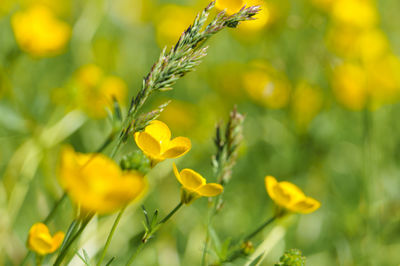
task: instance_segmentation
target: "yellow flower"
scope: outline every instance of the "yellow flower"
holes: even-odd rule
[[[144,131],[140,132],[136,132],[134,136],[137,145],[153,162],[153,164],[164,160],[170,158],[176,158],[182,156],[188,152],[191,148],[191,142],[188,138],[184,137],[177,137],[171,140],[171,134],[170,130],[166,124],[158,120],[154,120],[146,127]]]
[[[225,8],[227,16],[228,15],[231,15],[237,12],[245,5],[245,1],[243,0],[216,0],[216,2],[215,7],[219,10],[224,10]]]
[[[306,129],[309,124],[318,113],[322,107],[323,101],[323,95],[320,88],[314,87],[309,84],[305,82],[301,82],[296,88],[293,94],[291,106],[292,108],[291,112],[294,119],[298,127],[302,130]]]
[[[145,192],[147,185],[142,175],[137,172],[130,171],[124,173],[115,162],[102,154],[85,154],[77,153],[70,147],[65,147],[62,151],[59,173],[60,183],[75,203],[80,205],[83,210],[104,214],[111,213],[122,208],[131,202],[132,200],[137,199]]]
[[[243,85],[249,95],[253,100],[266,107],[273,109],[277,109],[285,107],[288,103],[290,96],[290,86],[284,76],[268,65],[262,62],[255,62],[249,66],[249,70],[244,73],[243,78]]]
[[[310,197],[308,197],[295,185],[289,182],[284,181],[279,183],[274,177],[270,176],[265,176],[265,184],[267,192],[271,198],[278,206],[288,210],[292,212],[307,214],[316,211],[320,206],[320,202]]]
[[[54,15],[51,10],[44,6],[37,5],[23,12],[18,12],[13,15],[11,21],[12,26],[16,40],[22,50],[34,56],[43,57],[55,55],[60,53],[64,50],[65,46],[69,39],[71,34],[71,29],[68,24],[57,19]]]
[[[198,173],[190,169],[184,169],[179,172],[175,164],[173,164],[173,170],[177,180],[181,183],[182,187],[181,194],[181,199],[182,203],[188,204],[192,202],[196,199],[200,197],[211,197],[219,195],[223,190],[223,186],[216,183],[212,183],[206,184],[206,179],[204,178]]]
[[[31,228],[29,232],[28,241],[28,245],[29,249],[33,251],[42,256],[53,252],[57,250],[60,246],[64,238],[64,232],[57,232],[53,237],[51,236],[48,228],[45,224],[41,223],[35,223]]]
[[[79,89],[77,93],[78,106],[85,110],[88,115],[94,118],[103,118],[107,116],[106,107],[111,107],[113,104],[113,98],[115,98],[120,104],[124,102],[127,94],[127,85],[123,80],[116,76],[105,76],[101,68],[93,64],[88,64],[79,69],[76,74],[76,79]]]
[[[332,9],[332,15],[335,20],[339,23],[354,27],[361,28],[368,28],[373,26],[377,24],[378,18],[377,9],[372,3],[372,1],[364,0],[338,0],[334,2]]]
[[[162,7],[158,13],[157,18],[159,18],[159,21],[157,21],[156,30],[157,41],[160,47],[168,46],[173,45],[177,42],[181,35],[193,21],[193,17],[195,16],[195,11],[188,7],[176,5],[167,5]]]
[[[352,110],[359,110],[363,109],[366,105],[368,100],[368,95],[366,85],[367,79],[365,71],[362,67],[356,64],[350,63],[345,63],[338,66],[334,69],[333,76],[333,88],[335,96],[339,103],[348,108]]]

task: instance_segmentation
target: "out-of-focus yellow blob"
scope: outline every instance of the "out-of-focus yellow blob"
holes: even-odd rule
[[[114,97],[119,103],[124,103],[127,93],[127,85],[123,80],[116,76],[106,76],[98,66],[91,64],[82,67],[77,71],[76,78],[78,90],[77,93],[77,104],[93,118],[102,118],[107,115],[106,108],[112,106]]]
[[[162,47],[166,45],[170,46],[175,44],[178,40],[182,34],[193,22],[196,12],[192,9],[188,7],[174,5],[166,5],[160,9],[157,16],[158,20],[156,22],[156,33],[158,45]]]
[[[255,20],[252,20],[244,22],[239,25],[239,30],[243,30],[252,32],[257,31],[263,28],[269,23],[270,17],[270,9],[266,2],[263,0],[245,0],[244,3],[247,7],[252,6],[258,5],[261,6],[261,10],[255,17],[254,15]]]
[[[366,74],[368,78],[368,91],[370,95],[371,103],[373,109],[379,107],[383,104],[389,104],[394,103],[399,101],[400,97],[400,62],[399,58],[392,54],[388,54],[377,60],[373,61],[366,64]]]
[[[305,195],[302,190],[295,185],[291,183],[286,181],[278,182],[275,177],[269,176],[265,176],[265,186],[268,194],[274,202],[277,205],[292,212],[307,214],[311,213],[317,210],[321,206],[320,202],[312,198]]]
[[[338,23],[343,24],[354,27],[361,28],[368,28],[376,25],[378,21],[378,16],[376,8],[372,2],[368,0],[338,0],[334,2],[332,9],[332,16],[334,20]]]
[[[389,49],[389,44],[387,39],[385,35],[381,30],[377,29],[371,29],[360,34],[358,38],[357,42],[355,46],[358,48],[357,50],[361,59],[365,62],[366,61],[370,62],[378,59],[384,56],[384,55]]]
[[[76,204],[80,205],[82,209],[88,212],[95,212],[101,214],[108,214],[116,211],[124,207],[134,200],[143,195],[147,188],[147,184],[143,176],[137,172],[130,171],[124,173],[114,161],[102,154],[84,154],[75,152],[71,147],[64,147],[61,156],[61,162],[59,170],[59,179],[61,184],[71,198]]]
[[[16,12],[12,17],[11,22],[15,37],[18,44],[22,50],[36,57],[44,57],[56,55],[63,52],[71,34],[71,29],[68,24],[57,19],[48,7],[39,5],[37,5],[27,10]]]
[[[307,127],[314,117],[318,114],[322,107],[323,103],[323,94],[320,88],[314,87],[309,84],[305,82],[301,82],[296,88],[292,96],[291,109],[292,116],[299,129],[303,130],[307,128]]]
[[[239,11],[245,4],[245,1],[247,0],[216,0],[216,2],[215,7],[219,10],[226,10],[226,14],[229,15],[231,15]]]
[[[366,74],[364,70],[360,65],[351,63],[344,63],[334,68],[333,76],[333,86],[334,94],[339,103],[348,108],[352,110],[359,110],[363,109],[366,105],[368,96],[366,86],[367,79]]]
[[[48,228],[45,224],[41,223],[35,223],[30,229],[27,244],[29,249],[33,251],[41,256],[52,253],[57,250],[60,246],[64,238],[64,232],[58,232],[53,236],[51,236]]]
[[[278,109],[287,106],[290,96],[290,85],[283,75],[279,73],[274,69],[266,64],[257,62],[250,65],[249,70],[243,74],[243,85],[249,96],[256,102],[268,108],[274,109]]]
[[[196,107],[189,103],[176,100],[173,100],[165,109],[160,115],[160,119],[162,120],[172,128],[178,132],[187,133],[192,132],[196,125],[196,119],[195,121],[196,113]]]

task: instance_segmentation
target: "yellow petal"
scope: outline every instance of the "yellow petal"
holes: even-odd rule
[[[209,183],[211,184],[206,184],[196,189],[196,192],[200,194],[201,196],[210,197],[216,196],[223,192],[223,186],[219,184],[213,183]]]
[[[266,190],[269,196],[274,200],[276,197],[274,192],[274,188],[277,184],[278,183],[276,179],[272,176],[266,176],[265,179],[265,184]]]
[[[289,209],[295,212],[306,214],[313,212],[319,208],[321,204],[320,203],[320,202],[310,197],[306,197],[305,199],[301,200],[290,207]]]
[[[175,163],[173,163],[173,171],[175,176],[179,182],[180,183],[183,185],[183,183],[179,172],[177,168]]]
[[[62,232],[57,232],[53,237],[51,252],[53,252],[58,249],[61,245],[64,239],[65,234]]]
[[[301,199],[305,198],[305,195],[301,189],[292,183],[284,181],[280,182],[279,181],[279,186],[282,190],[284,194],[289,195],[290,195],[290,199],[292,202],[297,201]]]
[[[177,137],[173,139],[168,143],[168,145],[167,149],[162,155],[162,157],[167,158],[176,158],[182,156],[188,152],[191,148],[191,140],[185,137]]]
[[[166,124],[158,120],[154,120],[145,128],[144,132],[148,133],[162,145],[168,143],[171,137],[171,133],[170,130]]]
[[[138,147],[145,153],[153,157],[158,157],[160,153],[161,149],[161,145],[160,142],[147,132],[139,132],[135,133],[135,141]]]
[[[201,175],[194,171],[190,169],[184,169],[180,172],[181,182],[182,184],[185,188],[193,190],[197,189],[197,188],[206,183],[206,181]]]

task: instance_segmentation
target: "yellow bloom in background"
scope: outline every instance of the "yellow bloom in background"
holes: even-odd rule
[[[345,63],[336,67],[333,72],[333,78],[332,82],[334,94],[338,102],[347,108],[354,110],[361,110],[366,106],[368,98],[367,87],[366,89],[367,79],[366,74],[363,68],[357,64],[349,63]]]
[[[68,24],[57,19],[48,7],[37,5],[25,11],[16,12],[11,18],[11,22],[15,37],[18,44],[22,50],[34,56],[43,57],[55,55],[60,53],[64,50],[67,43],[70,38],[71,33],[71,29]]]
[[[215,7],[219,10],[226,10],[226,14],[229,15],[231,15],[239,11],[245,4],[245,0],[216,0],[216,2]]]
[[[313,119],[317,115],[321,109],[323,104],[323,96],[322,92],[320,88],[314,87],[309,84],[305,82],[301,82],[296,88],[294,92],[292,98],[291,107],[291,113],[298,128],[302,130],[306,129],[309,124]]]
[[[239,31],[243,31],[254,32],[260,30],[266,26],[269,23],[270,19],[270,13],[271,9],[270,8],[267,4],[265,0],[245,0],[243,4],[247,6],[246,7],[258,5],[261,6],[261,10],[255,17],[254,15],[255,20],[247,21],[246,23],[242,23],[238,26]]]
[[[83,210],[104,214],[112,213],[122,208],[127,205],[132,201],[139,198],[146,191],[147,185],[143,176],[137,172],[130,171],[124,173],[117,164],[109,158],[101,154],[84,154],[75,152],[71,147],[66,147],[62,150],[59,174],[59,179],[62,186],[71,198],[76,204],[80,205]]]
[[[276,205],[290,211],[305,214],[312,213],[320,207],[320,202],[310,197],[307,197],[300,188],[293,184],[285,181],[279,182],[272,176],[265,176],[265,184],[267,192]]]
[[[275,109],[283,108],[288,104],[290,96],[290,85],[282,74],[277,72],[276,70],[269,66],[265,64],[256,63],[249,67],[250,69],[243,74],[243,85],[247,92],[250,97],[256,102],[268,108]]]
[[[360,58],[365,62],[370,62],[376,60],[383,57],[389,50],[389,43],[385,34],[381,30],[377,29],[372,29],[362,32],[364,33],[360,34],[357,40],[356,47]]]
[[[393,54],[388,54],[376,60],[370,62],[365,66],[366,74],[368,78],[367,87],[370,97],[370,104],[373,109],[377,108],[384,104],[390,104],[398,102],[400,98],[400,61],[398,57]]]
[[[192,202],[196,199],[200,197],[211,197],[216,196],[223,192],[223,186],[219,184],[215,183],[211,183],[207,184],[205,179],[198,173],[190,169],[184,169],[179,172],[175,164],[173,164],[173,170],[177,180],[181,183],[182,187],[181,199],[182,203],[188,204]]]
[[[171,134],[170,130],[166,124],[158,120],[154,120],[141,132],[136,132],[134,136],[137,146],[151,159],[154,164],[169,158],[176,158],[182,156],[188,152],[191,148],[191,142],[188,138],[184,137],[178,137],[171,139]]]
[[[77,96],[78,106],[85,110],[88,115],[94,118],[103,118],[107,116],[106,107],[111,108],[113,104],[113,97],[121,104],[123,104],[126,98],[127,92],[127,85],[123,80],[116,76],[106,76],[103,72],[101,68],[93,64],[88,64],[79,69],[76,74],[76,81],[78,89]]]
[[[376,25],[378,21],[378,17],[377,10],[372,1],[366,0],[338,0],[334,1],[332,9],[332,16],[335,21],[341,24],[345,24],[349,26],[360,28],[366,28],[371,27]]]
[[[182,34],[187,28],[187,27],[193,23],[193,19],[196,13],[194,9],[187,7],[175,5],[166,5],[161,8],[156,17],[157,18],[156,25],[156,31],[157,41],[160,47],[169,46],[174,45],[179,39]]]
[[[62,243],[64,236],[64,232],[58,232],[53,236],[51,236],[48,228],[45,224],[41,223],[36,223],[30,229],[27,243],[29,249],[42,256],[47,254],[52,253],[58,249]]]

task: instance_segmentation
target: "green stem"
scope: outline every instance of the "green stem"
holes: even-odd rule
[[[164,218],[157,224],[161,224],[167,222],[180,208],[183,204],[182,202],[179,202],[177,206]]]
[[[36,255],[36,266],[41,266],[44,258],[44,256],[37,254]]]
[[[132,255],[128,261],[126,265],[126,266],[130,266],[143,248],[146,243],[148,242],[147,240],[159,230],[159,227],[155,227],[157,228],[153,231],[150,231],[146,238],[143,237],[142,240],[136,250]],[[183,203],[182,201],[178,203],[176,207],[165,216],[161,221],[157,223],[157,226],[167,222],[183,205]]]
[[[273,222],[277,217],[275,215],[267,220],[261,225],[252,232],[243,238],[243,239],[240,243],[239,248],[233,251],[224,262],[232,262],[243,254],[241,247],[242,244],[245,243],[254,237],[259,233],[267,226]]]
[[[54,266],[59,266],[67,254],[70,247],[81,234],[88,224],[93,216],[95,215],[91,214],[82,222],[82,223],[78,231],[64,243],[60,252],[54,264]],[[72,225],[71,223],[71,225],[70,228]]]
[[[60,199],[57,201],[48,215],[43,222],[43,223],[47,224],[50,220],[52,220],[53,217],[57,211],[59,207],[67,197],[67,196],[66,192],[64,192]]]
[[[100,266],[102,262],[103,261],[109,246],[111,242],[111,240],[115,232],[116,228],[118,225],[123,214],[126,209],[126,207],[124,207],[118,214],[117,218],[115,220],[111,230],[107,238],[106,243],[104,247],[100,258],[97,264],[97,266]]]
[[[273,222],[276,218],[277,217],[273,216],[261,225],[251,233],[246,236],[243,241],[244,242],[248,241],[255,236],[267,226]]]

